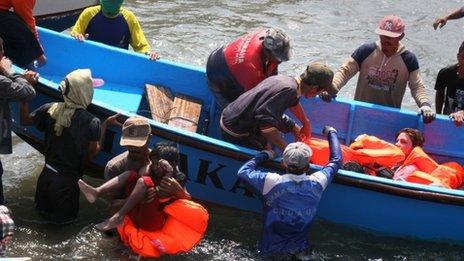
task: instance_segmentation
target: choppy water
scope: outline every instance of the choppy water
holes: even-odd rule
[[[340,0],[310,1],[172,1],[126,0],[125,6],[136,13],[150,42],[163,58],[203,66],[210,51],[253,28],[261,26],[275,26],[283,29],[293,38],[295,58],[281,65],[280,72],[293,75],[299,74],[309,61],[324,60],[335,70],[361,43],[376,39],[374,32],[377,21],[386,14],[399,14],[406,22],[405,45],[418,56],[424,80],[427,86],[429,96],[433,102],[435,77],[440,68],[455,61],[457,49],[464,37],[460,37],[464,24],[464,19],[448,23],[442,30],[434,31],[431,25],[434,18],[462,5],[464,1],[423,1],[419,0],[383,1]],[[15,138],[14,154],[0,156],[5,168],[4,180],[7,200],[14,213],[17,228],[13,245],[9,250],[10,256],[32,256],[35,260],[54,259],[112,259],[135,260],[128,249],[120,245],[117,237],[102,236],[93,229],[93,225],[105,218],[105,203],[99,200],[94,206],[82,201],[78,223],[63,227],[51,227],[43,224],[32,208],[36,181],[43,162],[43,157],[23,142]],[[311,259],[366,260],[463,260],[462,247],[378,236],[348,228],[322,222],[316,222],[310,236],[315,248]],[[255,250],[260,231],[260,217],[254,214],[219,208],[210,207],[211,220],[206,238],[193,251],[185,255],[162,258],[169,260],[251,260],[258,259]],[[353,80],[341,91],[341,97],[353,97],[355,80]],[[414,109],[415,103],[407,92],[403,107]],[[97,185],[99,180],[90,180]]]

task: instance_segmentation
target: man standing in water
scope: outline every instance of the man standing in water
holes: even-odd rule
[[[12,154],[12,144],[11,129],[12,119],[11,119],[9,103],[12,102],[18,101],[22,102],[32,100],[35,96],[35,91],[32,85],[36,85],[38,78],[38,74],[31,71],[26,71],[23,75],[15,74],[12,68],[12,63],[8,58],[3,55],[3,41],[0,37],[0,154]],[[2,183],[3,167],[0,159],[0,205],[4,204],[3,184]]]
[[[383,18],[379,23],[376,32],[379,36],[379,41],[364,44],[354,51],[352,55],[339,69],[334,77],[333,84],[339,91],[355,74],[359,73],[354,99],[360,101],[367,102],[397,108],[401,108],[402,100],[408,83],[412,96],[415,100],[419,108],[418,113],[423,116],[425,124],[435,120],[435,113],[432,109],[426,94],[424,85],[420,74],[418,61],[415,55],[411,52],[405,49],[405,47],[400,41],[403,39],[405,26],[403,21],[399,16],[389,15]],[[326,92],[323,92],[320,96],[324,101],[329,101],[333,98]]]
[[[46,103],[30,114],[28,103],[22,103],[20,111],[22,125],[33,125],[40,131],[44,132],[44,147],[45,165],[38,179],[35,198],[36,207],[40,214],[48,221],[54,224],[65,224],[71,222],[77,218],[79,207],[79,190],[77,182],[82,177],[84,169],[84,162],[88,161],[100,151],[101,138],[105,133],[107,124],[115,119],[111,116],[100,125],[100,120],[90,113],[87,109],[93,99],[93,88],[96,83],[92,80],[90,69],[78,69],[68,74],[60,84],[59,88],[62,94],[64,102]]]
[[[329,163],[319,171],[308,175],[310,158],[312,153],[310,147],[303,143],[299,142],[289,144],[285,149],[282,156],[282,164],[286,171],[284,175],[257,170],[258,165],[273,157],[273,151],[263,151],[242,166],[238,173],[239,178],[246,184],[251,187],[255,194],[260,195],[263,207],[263,232],[259,248],[261,253],[266,256],[280,255],[277,261],[286,258],[293,260],[309,248],[308,233],[316,213],[318,205],[324,191],[342,165],[342,154],[336,131],[333,127],[326,126],[322,133],[327,136],[330,148],[330,156]]]

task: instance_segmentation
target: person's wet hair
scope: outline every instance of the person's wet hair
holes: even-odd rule
[[[401,133],[405,133],[411,139],[413,147],[417,147],[416,146],[422,147],[425,142],[425,139],[423,135],[419,130],[411,128],[404,128],[396,133],[395,140],[396,140]]]
[[[4,42],[2,38],[0,36],[0,52],[3,52],[3,46]]]
[[[460,46],[458,52],[459,53],[460,53],[464,52],[464,41],[463,41]]]
[[[179,151],[176,143],[168,141],[163,141],[157,143],[154,148],[150,153],[149,158],[150,156],[150,159],[154,158],[158,160],[162,159],[167,160],[170,164],[170,165],[174,167],[178,165],[180,158]]]

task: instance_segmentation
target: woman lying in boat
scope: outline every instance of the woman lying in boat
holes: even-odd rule
[[[464,183],[464,169],[458,163],[452,162],[441,164],[436,162],[423,151],[422,147],[425,140],[422,134],[417,129],[405,128],[397,132],[395,139],[396,143],[392,144],[373,136],[365,135],[360,135],[349,147],[342,146],[344,162],[344,169],[392,179],[416,183],[439,186],[453,189],[461,187]],[[319,165],[326,164],[328,149],[328,145],[316,139],[305,141],[313,150],[317,156],[312,158],[312,162]]]
[[[124,188],[127,199],[121,209],[108,219],[96,226],[97,230],[106,231],[117,227],[121,240],[135,252],[145,257],[158,257],[164,254],[175,254],[188,251],[201,240],[206,230],[208,219],[208,213],[202,206],[189,200],[191,195],[185,190],[186,175],[176,170],[179,160],[179,151],[173,143],[161,143],[157,144],[150,154],[151,163],[139,171],[127,171],[113,178],[96,188],[89,185],[82,180],[79,180],[79,187],[88,201],[92,203],[100,196],[113,193]],[[149,202],[143,202],[149,188],[155,188],[156,193]]]

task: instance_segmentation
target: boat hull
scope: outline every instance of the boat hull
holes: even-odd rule
[[[35,17],[37,26],[46,28],[57,31],[62,31],[67,29],[74,25],[81,12],[86,8],[90,6],[96,5],[100,2],[97,0],[82,0],[78,1],[68,0],[38,0],[34,8],[34,17]]]
[[[127,117],[137,113],[142,114],[148,108],[143,99],[143,88],[145,83],[154,83],[169,87],[175,92],[187,94],[203,100],[202,125],[198,134],[184,131],[150,120],[154,136],[152,143],[162,140],[176,141],[182,154],[180,167],[188,176],[187,188],[194,198],[204,201],[248,211],[261,212],[260,200],[249,192],[238,179],[236,173],[240,166],[258,152],[212,138],[219,137],[218,118],[212,97],[207,88],[204,69],[163,60],[154,62],[141,55],[91,42],[79,43],[69,37],[40,28],[40,36],[50,61],[40,72],[42,77],[37,88],[37,98],[31,102],[31,109],[46,103],[61,100],[57,84],[67,72],[79,68],[91,68],[94,76],[104,78],[106,83],[102,89],[96,89],[93,102],[88,110],[102,120],[118,111]],[[325,193],[319,207],[317,218],[383,234],[464,244],[464,226],[460,223],[464,213],[464,192],[389,180],[350,172],[340,171]],[[391,141],[394,132],[403,127],[415,127],[422,130],[430,140],[428,149],[433,152],[434,157],[462,162],[461,143],[449,145],[445,151],[440,145],[447,142],[447,135],[452,135],[455,142],[463,141],[463,135],[453,130],[452,124],[444,117],[440,117],[431,125],[424,126],[414,113],[357,102],[343,101],[326,104],[317,99],[305,100],[303,104],[309,115],[315,131],[330,123],[338,129],[342,141],[348,143],[361,133],[369,133]],[[123,148],[119,144],[121,130],[110,126],[103,148],[93,162],[98,175],[108,160],[122,152]],[[44,135],[32,127],[24,127],[19,124],[18,104],[12,104],[14,131],[28,142],[40,150]],[[272,171],[282,171],[278,161],[267,163],[264,167]],[[314,172],[318,166],[312,166]]]

